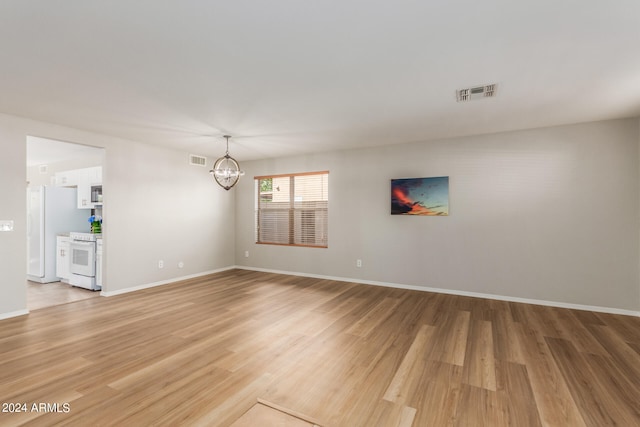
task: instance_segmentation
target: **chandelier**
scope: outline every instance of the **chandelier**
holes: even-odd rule
[[[218,184],[226,190],[228,190],[233,187],[244,174],[244,171],[241,170],[237,161],[229,155],[228,144],[230,136],[225,134],[226,144],[226,154],[215,162],[212,170],[208,171],[214,178]]]

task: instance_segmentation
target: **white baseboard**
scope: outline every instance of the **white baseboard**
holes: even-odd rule
[[[101,296],[109,297],[141,290],[173,283],[180,281],[194,278],[204,276],[229,270],[236,268],[233,266],[212,270],[207,271],[185,276],[178,277],[170,279],[160,281],[117,290],[113,291],[103,290],[100,293]]]
[[[25,309],[24,310],[20,310],[11,312],[4,313],[0,313],[0,320],[21,316],[29,314],[29,310]]]
[[[340,277],[328,276],[296,272],[260,268],[237,265],[232,268],[247,270],[298,276],[339,281],[394,288],[438,293],[489,299],[538,305],[581,310],[640,317],[640,311],[636,311],[616,308],[576,304],[552,301],[541,300],[472,292],[419,286],[401,284]]]
[[[340,277],[287,271],[237,265],[170,279],[112,291],[101,291],[101,295],[108,297],[168,284],[184,280],[235,269],[290,275],[363,284],[368,285],[381,286],[402,289],[457,295],[538,305],[581,310],[640,317],[640,311],[635,311],[609,307],[595,306],[540,300],[498,295],[418,286]],[[4,313],[0,313],[0,320],[30,314],[28,309]]]

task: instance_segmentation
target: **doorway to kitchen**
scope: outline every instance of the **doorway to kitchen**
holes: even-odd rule
[[[26,140],[27,166],[27,309],[32,310],[100,296],[101,283],[102,259],[95,258],[86,261],[93,267],[76,275],[72,261],[82,258],[83,253],[74,254],[73,236],[82,235],[91,236],[93,241],[102,243],[103,204],[102,169],[105,149],[96,147],[28,135]]]

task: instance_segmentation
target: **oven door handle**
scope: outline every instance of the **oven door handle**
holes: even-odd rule
[[[80,247],[90,247],[95,245],[95,242],[83,241],[74,240],[72,241],[71,242],[71,246],[72,245]]]

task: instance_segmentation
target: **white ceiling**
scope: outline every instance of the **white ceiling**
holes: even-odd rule
[[[225,148],[221,135],[232,134],[230,153],[240,160],[406,142],[640,115],[640,0],[593,1],[561,0],[396,0],[232,0],[130,1],[42,0],[3,0],[0,4],[0,112],[18,115],[205,155],[221,155]],[[489,83],[498,83],[497,98],[456,103],[455,89]]]

